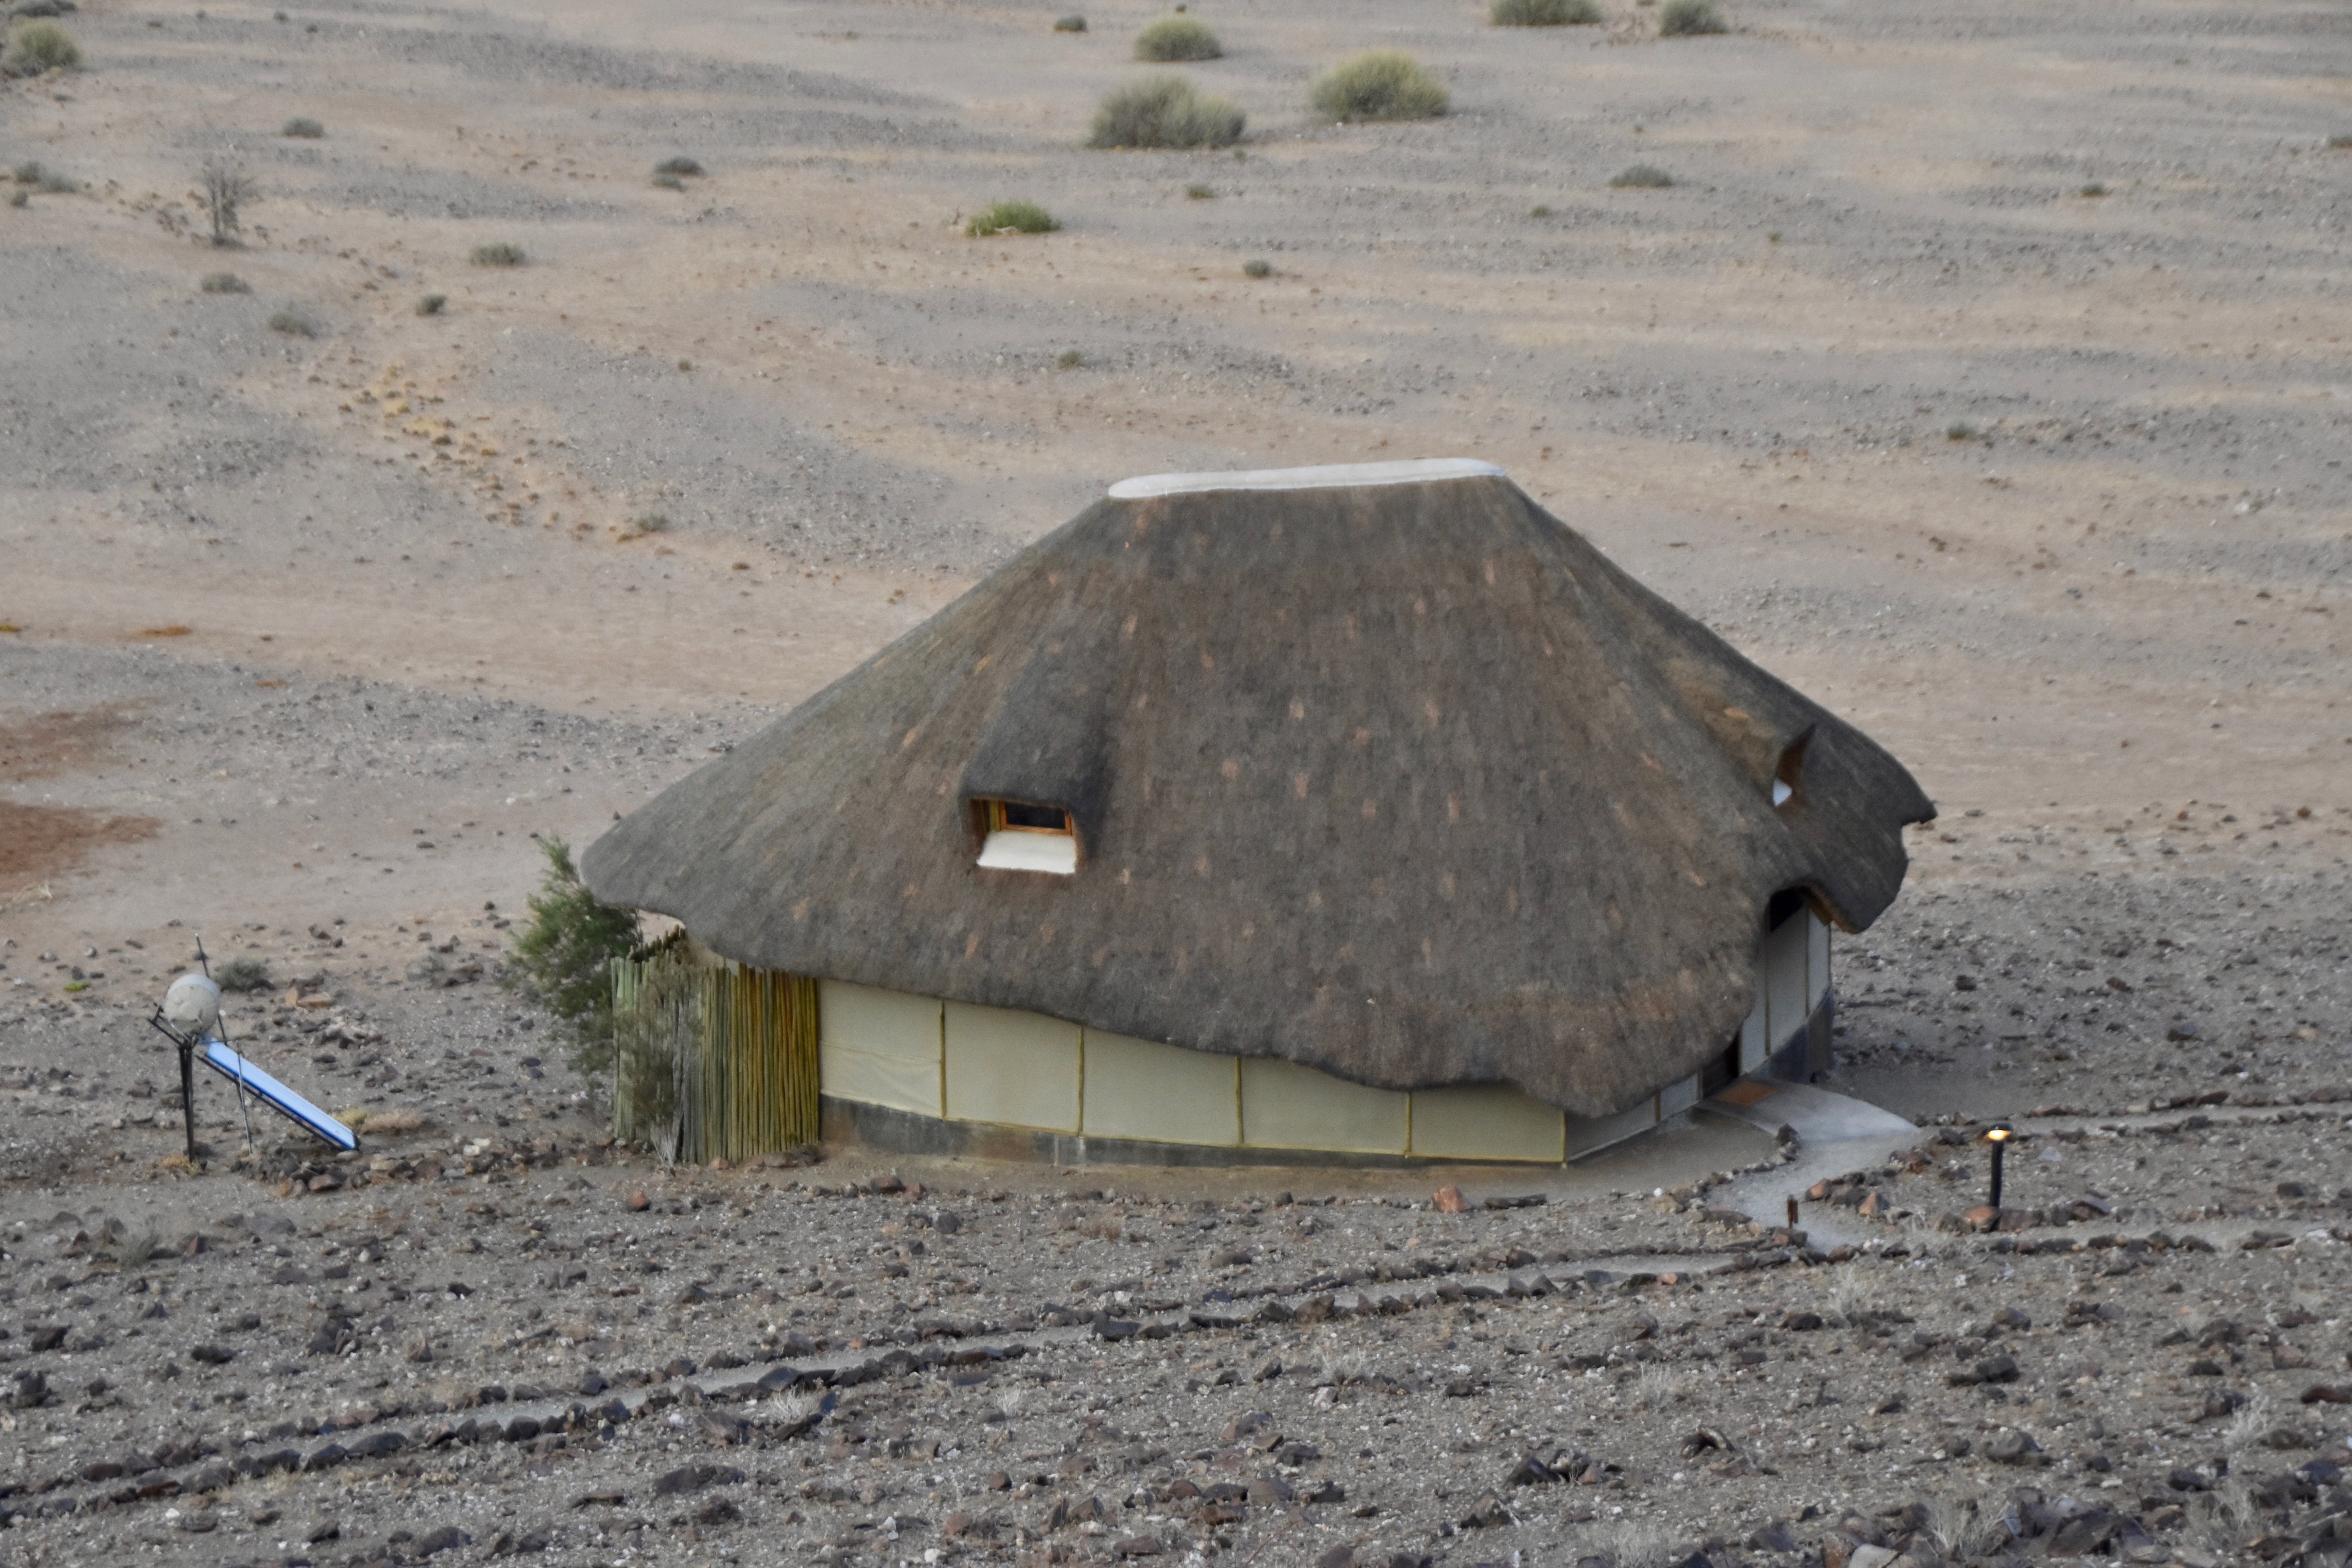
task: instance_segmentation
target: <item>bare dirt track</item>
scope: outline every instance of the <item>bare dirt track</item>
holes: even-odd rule
[[[2352,35],[2325,5],[1737,2],[1726,37],[1661,40],[1650,8],[1609,1],[1598,27],[1494,29],[1472,4],[1198,7],[1226,52],[1185,72],[1249,111],[1237,153],[1088,152],[1085,126],[1153,9],[1126,3],[1057,34],[1050,12],[970,5],[159,5],[92,0],[65,16],[84,68],[0,83],[0,1562],[1098,1562],[1117,1554],[1238,1563],[1887,1563],[2095,1554],[2138,1563],[2345,1562],[2347,1497],[2347,850],[2352,846],[2345,261]],[[1045,1171],[835,1156],[811,1167],[668,1173],[605,1145],[544,1025],[494,984],[545,832],[576,841],[847,668],[1127,474],[1453,454],[1490,458],[1657,589],[1890,746],[1939,801],[1902,903],[1838,952],[1840,1086],[1927,1123],[1916,1146],[1802,1200],[1832,1261],[1713,1207],[1714,1174],[1777,1158],[1761,1135],[1711,1123],[1565,1174],[1464,1173],[1469,1213],[1433,1209],[1430,1176]],[[319,1162],[205,1090],[202,1174],[174,1168],[169,1059],[142,1019],[196,938],[271,972],[230,1019],[265,1066],[377,1125],[358,1162]],[[1454,112],[1426,124],[1329,126],[1305,109],[1313,73],[1367,46],[1409,49],[1449,83]],[[2004,1229],[1951,1229],[1982,1196],[1974,1118],[2021,1117]],[[239,245],[213,247],[193,192],[207,162],[250,177]],[[1059,233],[967,239],[959,219],[1009,196],[1041,202]],[[1612,188],[1638,162],[1674,184]]]

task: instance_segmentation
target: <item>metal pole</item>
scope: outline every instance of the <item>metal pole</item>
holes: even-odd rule
[[[2000,1208],[2003,1179],[2003,1164],[2006,1144],[2005,1140],[1997,1140],[1992,1145],[1990,1173],[1990,1206],[1997,1211]]]
[[[182,1038],[177,1040],[183,1093],[184,1126],[187,1159],[193,1166],[197,1158],[197,1142],[194,1125],[192,1043],[187,1039]]]

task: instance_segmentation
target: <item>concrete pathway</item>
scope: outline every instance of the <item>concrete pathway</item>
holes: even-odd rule
[[[1906,1119],[1871,1103],[1807,1084],[1746,1079],[1701,1104],[1701,1110],[1775,1134],[1785,1124],[1797,1135],[1796,1159],[1789,1165],[1743,1176],[1708,1195],[1710,1203],[1737,1209],[1768,1228],[1787,1224],[1787,1202],[1817,1182],[1872,1165],[1918,1141],[1922,1130]],[[1801,1202],[1799,1225],[1811,1243],[1824,1248],[1885,1239],[1887,1233],[1831,1205]]]

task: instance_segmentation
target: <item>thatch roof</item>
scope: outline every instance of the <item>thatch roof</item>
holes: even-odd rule
[[[1384,1088],[1506,1082],[1578,1114],[1608,1114],[1717,1055],[1751,1007],[1767,901],[1795,887],[1844,929],[1865,927],[1896,894],[1907,863],[1900,831],[1935,809],[1892,756],[1638,583],[1488,465],[1449,464],[1129,481],[731,754],[701,768],[609,831],[583,862],[598,897],[675,916],[713,950],[746,964],[1046,1014],[1213,1052],[1276,1055]],[[982,796],[1067,806],[1082,841],[1075,875],[979,869],[971,800]],[[1801,755],[1793,799],[1775,808],[1774,776]]]

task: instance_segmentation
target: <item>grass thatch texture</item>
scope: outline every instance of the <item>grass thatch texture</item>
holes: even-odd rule
[[[1240,139],[1246,121],[1244,112],[1228,99],[1202,93],[1182,77],[1159,76],[1113,90],[1100,102],[1088,142],[1094,148],[1177,149],[1228,146]]]
[[[1317,79],[1311,90],[1311,104],[1325,117],[1343,122],[1429,119],[1445,114],[1449,100],[1446,88],[1410,57],[1398,51],[1375,50],[1360,53],[1337,64]]]
[[[1138,35],[1134,52],[1137,59],[1162,63],[1208,60],[1222,57],[1222,46],[1213,32],[1197,19],[1177,15],[1153,23]]]

